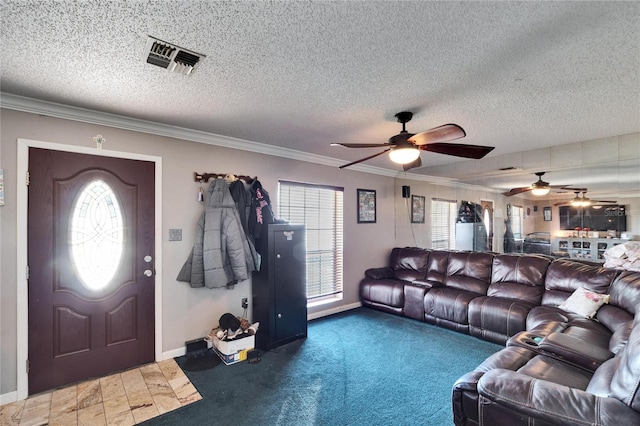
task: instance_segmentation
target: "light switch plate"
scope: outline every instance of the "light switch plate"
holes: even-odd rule
[[[182,239],[182,229],[169,229],[169,241],[181,241]]]

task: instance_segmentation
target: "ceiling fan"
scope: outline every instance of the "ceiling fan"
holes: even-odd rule
[[[476,159],[482,158],[494,149],[494,147],[474,145],[446,143],[448,141],[459,139],[466,136],[465,131],[459,126],[455,124],[447,124],[416,134],[407,133],[404,125],[412,119],[414,113],[405,111],[396,114],[397,121],[402,123],[402,131],[398,134],[389,138],[388,142],[384,143],[355,144],[351,143],[332,143],[331,146],[341,146],[349,148],[387,148],[382,151],[373,155],[352,162],[338,167],[342,169],[373,158],[388,152],[391,160],[402,165],[405,171],[421,166],[420,150],[461,157]]]
[[[582,189],[578,190],[574,190],[575,197],[569,200],[562,202],[555,203],[554,206],[569,205],[576,207],[581,207],[596,206],[602,204],[614,204],[618,201],[612,200],[592,200],[586,196],[586,189]],[[582,193],[582,196],[579,194]]]
[[[550,185],[549,183],[542,180],[542,176],[546,173],[544,172],[536,172],[535,175],[538,176],[538,181],[534,182],[534,183],[527,187],[521,187],[513,188],[506,192],[503,192],[502,195],[509,196],[520,194],[526,192],[531,191],[533,195],[537,196],[541,196],[545,195],[549,193],[550,189],[555,188],[560,188],[565,189],[570,185]]]

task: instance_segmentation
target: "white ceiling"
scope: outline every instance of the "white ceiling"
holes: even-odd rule
[[[640,2],[448,2],[348,2],[81,1],[4,0],[0,6],[2,43],[0,90],[6,93],[137,118],[340,159],[348,162],[376,153],[375,149],[356,150],[329,146],[331,142],[382,143],[402,129],[393,114],[408,109],[416,114],[406,128],[413,134],[447,123],[457,123],[467,131],[467,138],[455,142],[494,146],[495,168],[513,166],[502,160],[524,151],[640,132]],[[207,56],[190,77],[171,73],[143,61],[143,50],[150,35]],[[441,167],[460,162],[460,158],[422,152],[423,167],[410,172],[464,180],[467,168]],[[535,168],[522,168],[499,179],[493,169],[490,181],[474,176],[472,182],[504,189],[533,183]],[[402,170],[384,155],[365,164],[393,170]]]

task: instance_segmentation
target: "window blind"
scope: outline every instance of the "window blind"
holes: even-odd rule
[[[279,217],[293,223],[306,225],[307,258],[307,299],[310,300],[341,293],[343,288],[343,188],[285,181],[279,181]]]
[[[432,199],[431,208],[431,225],[432,239],[431,243],[432,249],[455,249],[455,226],[457,215],[457,205],[456,201],[436,199]]]
[[[512,229],[514,236],[514,238],[519,239],[523,238],[523,226],[524,208],[520,206],[513,206],[512,209],[511,223]]]

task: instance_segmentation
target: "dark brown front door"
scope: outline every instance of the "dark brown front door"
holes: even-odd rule
[[[70,383],[107,374],[154,360],[154,176],[155,164],[150,162],[29,148],[28,232],[29,300],[29,395]]]

